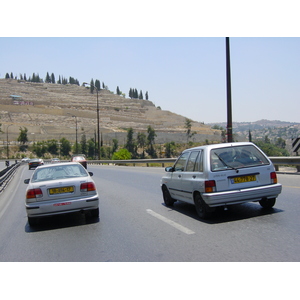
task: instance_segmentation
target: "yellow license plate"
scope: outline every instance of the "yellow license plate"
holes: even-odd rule
[[[235,177],[231,179],[232,183],[234,184],[239,183],[243,183],[247,182],[256,181],[256,175],[246,175],[248,176]]]
[[[67,187],[63,187],[53,188],[49,189],[50,196],[51,195],[58,194],[69,193],[74,192],[74,188],[73,186],[69,186]]]

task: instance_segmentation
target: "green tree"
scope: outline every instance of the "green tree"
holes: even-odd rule
[[[87,153],[88,157],[94,158],[95,156],[95,140],[96,139],[92,138],[88,140],[87,145]]]
[[[43,157],[46,152],[47,154],[48,150],[47,143],[44,141],[41,141],[34,143],[32,151],[39,157]]]
[[[17,140],[21,144],[19,148],[20,151],[25,152],[27,150],[28,146],[25,144],[29,141],[28,140],[27,134],[28,130],[25,126],[24,128],[20,127],[20,133]]]
[[[69,141],[65,138],[61,138],[60,142],[61,146],[60,150],[61,154],[61,155],[65,156],[69,156],[70,154],[71,149],[71,145]]]
[[[149,125],[147,129],[148,136],[147,137],[147,143],[148,149],[147,147],[147,152],[150,156],[152,158],[156,158],[157,156],[156,152],[154,148],[154,143],[156,135],[157,136],[154,129]]]
[[[172,158],[170,157],[174,156],[176,147],[175,142],[171,141],[173,142],[169,142],[165,144],[165,149],[166,149],[165,153],[165,157],[168,158]]]
[[[98,90],[98,92],[101,88],[101,84],[99,80],[97,78],[95,81],[95,86]]]
[[[81,153],[83,154],[87,154],[87,145],[86,136],[84,132],[81,137],[81,143],[80,141],[81,149]]]
[[[24,128],[20,127],[20,133],[17,140],[19,140],[17,141],[24,145],[25,144],[29,141],[28,140],[27,134],[28,130],[25,126]]]
[[[47,72],[45,80],[46,83],[51,83],[51,78],[48,72]]]
[[[94,81],[95,80],[91,79],[90,84],[90,93],[92,93],[93,94],[95,86],[94,85]]]
[[[51,82],[55,84],[56,82],[55,77],[53,72],[51,75]]]
[[[188,118],[186,118],[185,120],[185,124],[187,139],[187,143],[189,140],[189,139],[193,137],[194,134],[195,136],[196,132],[191,133],[193,132],[191,132],[192,124],[192,120]]]
[[[280,148],[273,144],[268,142],[259,141],[255,141],[255,144],[268,156],[289,156],[288,150]]]
[[[54,139],[50,139],[52,140],[48,140],[47,143],[47,149],[49,153],[53,155],[57,155],[58,153],[59,148],[58,141]]]
[[[132,127],[127,130],[127,141],[125,147],[132,155],[132,157],[136,157],[136,146],[135,141],[133,137],[134,132]]]
[[[281,149],[285,149],[286,145],[286,141],[280,137],[280,138],[277,139],[275,143],[275,146],[281,148]]]
[[[139,97],[138,98],[142,100],[143,100],[143,95],[142,90],[140,90]]]
[[[112,159],[113,160],[126,160],[131,159],[131,154],[128,150],[123,148],[118,151],[114,153],[113,152]]]
[[[269,138],[267,134],[264,139],[264,142],[268,144],[271,144],[271,140]]]
[[[118,148],[118,140],[117,139],[113,139],[112,153],[116,152]]]
[[[249,142],[252,142],[252,135],[250,129],[249,132]]]
[[[145,133],[143,133],[139,132],[137,136],[137,143],[138,147],[142,148],[143,151],[142,152],[141,158],[144,159],[145,157],[144,149],[146,145],[146,137]]]

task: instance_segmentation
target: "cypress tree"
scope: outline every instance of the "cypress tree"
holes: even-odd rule
[[[138,98],[141,99],[143,99],[143,94],[141,89],[140,92],[140,93]]]
[[[47,83],[51,83],[51,79],[48,72],[47,71],[45,82]]]
[[[95,86],[98,90],[98,92],[101,88],[101,84],[99,80],[97,78],[95,81]]]
[[[95,87],[94,84],[94,80],[92,79],[91,78],[90,85],[90,93],[94,94],[93,93]]]
[[[51,81],[52,83],[56,83],[54,73],[52,73],[51,76]]]

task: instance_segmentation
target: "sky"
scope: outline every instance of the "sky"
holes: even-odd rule
[[[80,84],[98,79],[106,85],[110,91],[116,92],[117,87],[128,96],[129,88],[135,88],[144,95],[148,92],[149,100],[162,109],[182,115],[195,121],[207,123],[227,122],[226,57],[225,36],[230,36],[230,53],[232,108],[232,122],[252,122],[263,119],[300,122],[300,40],[295,30],[282,31],[282,24],[278,21],[277,14],[284,16],[284,9],[279,5],[273,17],[268,7],[270,21],[265,31],[261,25],[258,29],[253,30],[253,17],[251,27],[242,27],[241,20],[250,16],[239,15],[229,22],[222,24],[211,31],[207,29],[204,35],[199,22],[198,32],[194,30],[190,18],[204,14],[200,9],[197,14],[191,9],[188,17],[174,21],[174,17],[184,8],[176,7],[173,15],[164,21],[169,25],[176,24],[175,30],[168,31],[170,26],[162,26],[161,15],[157,14],[152,20],[153,25],[158,23],[158,28],[143,27],[144,21],[149,21],[149,17],[143,17],[143,24],[140,16],[136,13],[136,24],[127,16],[128,10],[121,14],[113,14],[115,24],[122,24],[112,31],[106,30],[105,21],[112,23],[111,19],[95,19],[99,23],[96,32],[94,28],[89,35],[75,21],[75,17],[71,16],[64,25],[59,24],[58,29],[69,27],[63,32],[57,29],[47,31],[47,20],[42,24],[42,16],[37,14],[34,22],[40,24],[37,31],[28,29],[32,23],[27,22],[26,29],[20,26],[7,32],[0,31],[0,78],[4,78],[6,73],[13,73],[15,77],[25,73],[29,77],[34,73],[45,79],[47,73],[54,73],[57,81],[60,75],[66,78],[72,77],[79,80]],[[266,21],[263,11],[255,18],[255,23]],[[293,22],[293,10],[290,10],[286,23]],[[88,23],[84,28],[88,28],[89,20],[97,15],[90,11],[91,16],[83,20]],[[207,22],[213,23],[211,19],[206,18]],[[126,30],[122,30],[124,20]],[[140,33],[136,28],[144,28]],[[231,23],[227,30],[226,23]]]

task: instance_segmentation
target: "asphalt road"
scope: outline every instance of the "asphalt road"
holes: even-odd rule
[[[177,202],[171,210],[164,205],[160,188],[160,179],[165,170],[161,168],[151,168],[116,166],[88,166],[88,170],[94,172],[94,177],[100,196],[100,220],[91,222],[79,213],[66,216],[59,216],[42,219],[38,227],[33,229],[28,224],[24,204],[24,198],[26,186],[23,182],[25,178],[29,178],[33,171],[23,165],[18,171],[9,186],[0,196],[0,262],[7,262],[164,262],[292,262],[300,260],[300,217],[300,175],[278,175],[279,180],[283,185],[283,191],[272,210],[264,211],[257,202],[235,206],[226,211],[217,211],[209,221],[199,221],[194,206]]]

